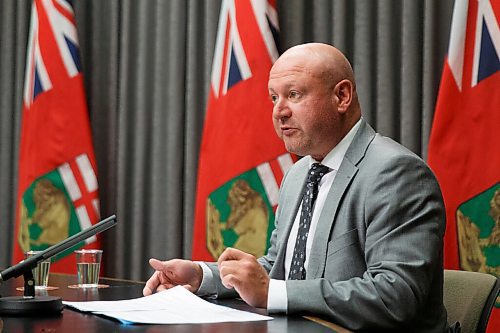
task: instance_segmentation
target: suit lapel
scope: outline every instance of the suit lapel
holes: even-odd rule
[[[286,187],[282,192],[283,197],[282,201],[283,205],[280,209],[279,223],[283,225],[283,232],[278,237],[278,244],[280,244],[273,269],[271,270],[270,275],[272,278],[285,279],[284,274],[284,259],[286,252],[286,247],[291,229],[300,205],[308,170],[308,160],[305,157],[297,162],[305,165],[298,166],[299,171],[294,174],[288,174],[286,181]]]
[[[332,227],[334,223],[340,201],[356,174],[358,170],[357,166],[364,156],[369,145],[375,136],[375,132],[362,118],[360,127],[347,151],[345,156],[338,170],[326,200],[325,204],[318,221],[318,225],[316,230],[306,273],[308,279],[320,278],[323,274],[327,251],[328,244]]]

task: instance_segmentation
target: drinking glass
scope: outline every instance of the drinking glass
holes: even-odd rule
[[[48,285],[50,266],[51,262],[50,258],[44,260],[39,262],[36,267],[32,270],[35,283],[35,289],[47,289]],[[36,251],[30,250],[25,253],[25,259],[27,259],[41,252],[42,251]]]
[[[77,275],[78,287],[83,288],[94,288],[98,287],[100,266],[101,262],[102,254],[103,250],[93,249],[82,249],[74,251],[76,255]]]

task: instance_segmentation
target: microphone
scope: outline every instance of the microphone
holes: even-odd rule
[[[0,314],[15,315],[29,315],[52,314],[58,313],[62,311],[63,307],[62,301],[60,297],[46,296],[41,296],[35,297],[34,280],[32,270],[36,267],[39,262],[52,257],[91,237],[116,225],[116,215],[112,215],[107,218],[92,226],[50,247],[45,250],[10,267],[0,272],[0,284],[9,279],[24,275],[25,283],[23,297],[13,296],[15,297],[0,297]]]

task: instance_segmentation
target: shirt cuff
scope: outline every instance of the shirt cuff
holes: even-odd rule
[[[270,279],[267,307],[268,313],[287,313],[287,304],[288,300],[286,287],[286,283],[284,280],[280,280]]]
[[[206,263],[204,262],[199,261],[195,261],[195,263],[199,264],[201,267],[203,271],[203,277],[199,288],[196,293],[196,295],[200,296],[204,296],[212,298],[216,298],[217,296],[216,288],[212,271],[210,269]]]

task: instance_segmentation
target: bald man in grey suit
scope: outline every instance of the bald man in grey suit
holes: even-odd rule
[[[304,157],[289,170],[282,183],[275,225],[268,254],[258,259],[237,249],[227,248],[216,263],[199,263],[177,259],[163,262],[151,258],[150,263],[156,271],[148,281],[144,290],[145,295],[180,284],[197,294],[221,297],[240,297],[252,306],[268,308],[269,312],[281,312],[319,315],[352,330],[389,330],[411,332],[443,332],[447,331],[446,314],[442,299],[443,277],[442,255],[445,215],[440,189],[431,171],[419,157],[392,140],[376,133],[362,118],[352,68],[343,54],[332,46],[316,43],[298,45],[286,51],[271,68],[268,89],[273,105],[273,120],[277,134],[282,138],[288,151]],[[305,237],[304,277],[296,279],[290,272],[295,265],[296,237],[303,237],[301,210],[305,183],[309,170],[314,163],[321,163],[328,170],[319,182],[317,195]]]

